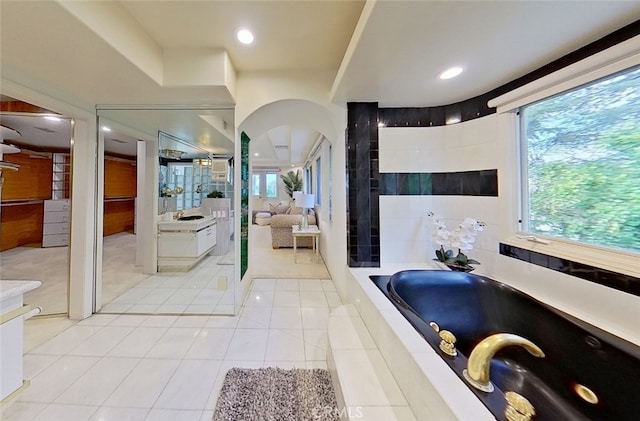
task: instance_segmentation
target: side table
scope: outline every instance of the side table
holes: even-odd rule
[[[293,225],[292,230],[293,241],[294,259],[294,263],[297,263],[297,237],[312,237],[313,248],[315,252],[316,256],[316,260],[319,261],[319,253],[318,248],[319,236],[321,232],[316,225],[311,225],[306,229],[302,229],[298,226]]]

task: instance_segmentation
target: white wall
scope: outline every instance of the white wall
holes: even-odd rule
[[[486,230],[478,235],[475,249],[468,254],[482,263],[475,271],[514,286],[549,304],[640,345],[640,332],[637,328],[637,322],[640,318],[640,297],[625,293],[574,277],[500,255],[499,242],[514,231],[516,223],[518,177],[515,117],[511,114],[497,114],[463,123],[435,128],[381,128],[379,134],[380,172],[447,172],[489,169],[498,169],[499,197],[449,196],[380,196],[381,265],[400,263],[410,266],[433,258],[436,245],[430,241],[431,225],[426,213],[431,210],[446,220],[448,227],[452,228],[468,215],[487,224]]]
[[[345,131],[347,123],[346,103],[341,107],[330,102],[327,93],[331,86],[334,75],[330,72],[314,72],[302,71],[275,74],[271,72],[255,73],[239,73],[238,78],[238,101],[235,114],[238,134],[244,131],[252,138],[256,138],[269,129],[286,124],[293,124],[309,127],[323,134],[332,145],[333,216],[330,222],[328,216],[328,209],[322,208],[320,213],[322,232],[320,239],[320,252],[333,279],[342,286],[348,269],[346,265],[346,194],[344,188],[346,184],[345,163]],[[323,183],[328,183],[329,171],[324,171],[328,158],[323,155]],[[329,192],[325,189],[323,195]]]

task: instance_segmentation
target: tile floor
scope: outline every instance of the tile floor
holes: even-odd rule
[[[117,279],[130,279],[136,276],[136,272],[128,273],[117,270],[118,264],[104,264],[103,281],[104,285],[103,292],[103,306],[99,313],[196,314],[234,314],[234,266],[220,263],[227,256],[207,256],[192,269],[188,272],[159,272],[153,275],[145,275],[132,285],[130,281],[125,288],[118,288],[120,284]],[[226,290],[218,290],[218,281],[220,277],[224,277],[228,280]]]
[[[103,268],[102,313],[197,314],[234,314],[234,296],[233,291],[234,265],[224,264],[232,259],[233,251],[224,256],[209,256],[205,258],[189,272],[161,272],[153,275],[143,274],[141,268],[135,266],[136,236],[128,231],[104,237]],[[0,253],[0,279],[40,280],[43,284],[38,288],[25,294],[25,302],[35,307],[41,307],[44,315],[63,314],[67,312],[68,256],[69,251],[68,247],[41,248],[37,247],[20,247]],[[227,290],[218,290],[218,281],[220,277],[226,277],[228,281]]]
[[[56,336],[33,346],[25,356],[25,378],[32,380],[30,387],[0,414],[2,421],[55,420],[135,421],[140,420],[211,420],[217,397],[227,370],[232,367],[260,368],[268,366],[326,368],[327,323],[330,310],[342,304],[331,280],[309,279],[259,279],[254,282],[248,298],[239,316],[179,316],[98,314],[63,329]],[[27,322],[27,338],[43,338],[46,327],[33,327]]]
[[[25,294],[25,301],[34,307],[39,306],[43,308],[43,314],[66,314],[67,310],[68,262],[68,247],[52,247],[48,248],[32,247],[18,247],[0,253],[0,279],[7,280],[39,280],[43,282],[40,287]]]

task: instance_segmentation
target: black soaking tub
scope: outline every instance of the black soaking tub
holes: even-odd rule
[[[640,420],[640,347],[619,338],[549,306],[507,285],[482,276],[452,271],[408,270],[389,276],[371,276],[372,280],[452,369],[499,420],[503,419],[507,404],[503,394],[513,390],[528,399],[535,408],[537,420]],[[535,343],[545,354],[545,358],[537,358],[518,346],[508,346],[499,350],[491,360],[490,379],[497,389],[489,394],[470,386],[461,373],[467,366],[467,359],[476,345],[485,338],[495,333],[509,333],[518,335]],[[456,336],[458,354],[455,358],[444,355],[439,348],[440,338],[429,322],[435,322],[440,328],[450,331]]]

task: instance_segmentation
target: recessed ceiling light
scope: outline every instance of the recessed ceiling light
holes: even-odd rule
[[[48,120],[58,122],[62,120],[61,118],[53,116],[45,116],[44,118]]]
[[[111,129],[109,127],[105,126],[104,127],[103,125],[102,130],[106,132],[111,132]]]
[[[254,156],[259,156],[259,153],[254,153]]]
[[[459,75],[464,71],[461,67],[452,67],[448,69],[439,74],[439,79],[444,80],[453,78]]]
[[[241,43],[245,44],[249,44],[253,43],[254,39],[254,36],[252,32],[246,29],[239,29],[237,33],[237,38]]]

